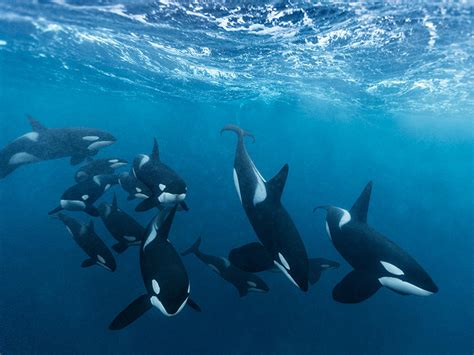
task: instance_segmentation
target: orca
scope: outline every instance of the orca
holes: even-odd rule
[[[271,256],[264,247],[263,245],[257,242],[253,242],[231,250],[229,254],[228,258],[232,265],[244,271],[253,273],[267,271],[275,271],[275,266]],[[338,262],[323,258],[309,258],[309,268],[308,279],[310,284],[313,285],[319,280],[323,271],[325,271],[338,268],[340,266]]]
[[[118,207],[116,195],[114,193],[112,204],[102,203],[98,208],[102,220],[107,229],[110,233],[118,242],[111,247],[118,253],[123,253],[130,246],[141,244],[145,231],[145,228],[141,225],[132,217]]]
[[[108,248],[96,233],[94,229],[94,224],[92,220],[87,224],[82,223],[75,219],[62,213],[60,213],[56,216],[62,221],[73,238],[79,246],[79,247],[90,257],[82,262],[81,267],[85,268],[94,265],[98,265],[112,272],[116,270],[116,262],[112,254]]]
[[[319,206],[314,209],[322,208],[327,211],[326,224],[326,230],[336,249],[347,262],[352,266],[353,270],[345,276],[341,282],[335,286],[332,293],[334,300],[343,303],[358,303],[367,299],[377,292],[380,287],[384,286],[397,293],[404,295],[410,295],[427,296],[438,292],[438,288],[425,270],[405,251],[393,242],[372,228],[367,223],[367,216],[373,183],[370,181],[349,211],[342,208],[331,206]]]
[[[101,159],[93,160],[89,161],[86,165],[82,166],[75,174],[75,178],[76,182],[81,182],[86,180],[93,176],[102,175],[110,175],[114,174],[115,170],[120,167],[127,165],[127,161],[122,159],[114,158],[110,158],[108,159]]]
[[[123,172],[119,174],[119,183],[123,190],[128,193],[127,200],[132,200],[136,198],[141,199],[147,199],[151,197],[152,193],[150,189],[143,183],[134,176],[133,173]]]
[[[281,202],[281,196],[288,176],[288,168],[287,164],[268,182],[264,179],[247,153],[244,143],[244,136],[249,136],[254,140],[254,136],[235,125],[227,125],[220,131],[234,131],[238,137],[233,174],[236,189],[245,212],[257,236],[265,248],[270,254],[275,265],[298,287],[305,293],[308,289],[308,274],[309,266],[307,253],[298,231],[293,221]]]
[[[187,250],[181,254],[183,256],[193,254],[215,272],[222,278],[233,285],[238,291],[241,298],[249,293],[247,292],[258,292],[265,293],[269,291],[269,288],[265,282],[259,277],[252,273],[241,270],[233,265],[229,260],[223,257],[212,256],[201,252],[199,249],[201,242],[201,238],[197,238],[199,239]]]
[[[151,155],[140,154],[134,160],[132,172],[136,178],[149,188],[152,194],[151,196],[143,201],[136,207],[135,211],[146,211],[152,208],[156,207],[160,208],[172,206],[177,203],[187,212],[188,208],[184,200],[187,193],[187,187],[185,182],[176,172],[166,165],[160,160],[158,144],[155,138],[153,148]]]
[[[27,116],[32,127],[32,132],[27,133],[19,137],[5,147],[0,152],[0,178],[4,178],[20,166],[31,163],[67,157],[71,157],[70,162],[73,166],[80,163],[86,158],[96,155],[99,149],[112,144],[116,142],[115,137],[109,133],[97,129],[87,128],[47,128],[38,121],[30,116]]]
[[[190,284],[186,270],[180,256],[168,239],[169,232],[176,212],[177,206],[170,209],[164,209],[150,222],[146,230],[144,238],[140,247],[140,264],[143,281],[146,289],[146,293],[137,298],[116,317],[109,326],[109,330],[117,330],[125,328],[153,307],[157,308],[166,316],[170,317],[178,314],[186,304],[196,311],[201,311],[200,307],[190,298]]]
[[[60,205],[47,214],[51,215],[62,210],[79,211],[83,211],[92,216],[97,217],[100,215],[98,210],[93,204],[113,185],[118,183],[118,179],[116,175],[98,175],[85,181],[76,184],[67,189],[62,195],[60,201]]]

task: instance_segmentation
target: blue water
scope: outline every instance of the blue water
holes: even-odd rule
[[[48,127],[86,126],[113,132],[119,141],[100,152],[99,157],[122,157],[131,161],[136,154],[150,152],[153,136],[159,140],[162,158],[187,181],[189,212],[177,215],[169,238],[179,251],[188,247],[199,234],[203,235],[202,251],[225,257],[231,248],[256,239],[239,201],[231,178],[236,138],[218,132],[227,123],[237,124],[255,134],[256,144],[246,143],[250,154],[264,177],[270,178],[287,162],[291,169],[282,200],[295,222],[311,257],[322,256],[342,263],[339,269],[327,272],[305,295],[280,274],[262,273],[271,291],[239,298],[237,291],[192,255],[184,259],[191,281],[193,297],[201,306],[202,314],[186,309],[171,319],[154,309],[122,331],[112,332],[106,328],[117,313],[143,292],[136,247],[116,257],[119,268],[113,274],[99,267],[80,268],[85,256],[58,221],[47,217],[47,212],[56,206],[61,193],[73,183],[74,167],[65,159],[23,166],[0,182],[0,353],[301,354],[469,354],[473,352],[474,141],[473,6],[468,2],[440,2],[408,5],[354,3],[329,5],[306,2],[202,2],[86,0],[1,1],[0,7],[0,143],[2,147],[30,130],[25,114],[30,113]],[[325,232],[323,213],[311,213],[314,206],[327,203],[349,208],[369,179],[375,181],[368,222],[407,251],[429,272],[441,291],[429,297],[403,297],[384,288],[364,303],[348,305],[333,302],[330,291],[351,269],[334,248]],[[154,212],[136,214],[125,193],[116,188],[120,206],[146,225]],[[109,246],[115,243],[100,221],[96,221],[97,232]],[[82,213],[70,213],[85,222],[90,218]],[[101,200],[111,201],[110,190]]]

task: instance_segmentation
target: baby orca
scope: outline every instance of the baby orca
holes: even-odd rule
[[[45,128],[40,122],[29,116],[28,118],[32,127],[32,132],[26,133],[9,144],[0,151],[0,178],[4,178],[21,165],[42,161],[56,159],[66,157],[71,157],[70,161],[72,165],[78,164],[88,157],[95,156],[100,148],[113,144],[116,140],[111,134],[97,129],[87,128]]]
[[[122,253],[130,246],[140,244],[144,236],[145,228],[141,225],[133,218],[118,207],[116,195],[114,194],[113,200],[111,205],[104,203],[101,204],[98,209],[102,220],[110,234],[119,242],[111,247],[118,253]]]
[[[108,159],[104,159],[90,160],[87,164],[83,166],[76,172],[75,177],[76,182],[82,182],[94,176],[101,175],[110,175],[114,174],[115,170],[120,167],[127,165],[127,161],[122,159],[114,158],[110,158]]]
[[[137,298],[114,319],[108,329],[115,330],[122,329],[129,325],[154,306],[160,310],[163,314],[169,317],[177,315],[186,304],[200,312],[199,306],[189,298],[190,294],[190,285],[187,273],[183,263],[178,253],[168,239],[170,228],[178,206],[174,206],[171,210],[164,209],[152,220],[148,226],[140,248],[140,263],[142,276],[146,289],[146,293]]]
[[[81,266],[84,268],[89,267],[96,264],[112,272],[116,270],[116,263],[112,254],[108,248],[96,233],[95,233],[93,221],[90,220],[89,224],[84,224],[73,218],[62,213],[60,213],[56,216],[62,221],[73,238],[79,246],[89,257],[88,259],[84,260]]]
[[[132,200],[136,198],[141,199],[147,199],[152,196],[151,190],[143,183],[134,176],[133,173],[123,172],[119,174],[119,183],[123,190],[128,193],[127,200]]]
[[[367,223],[367,216],[373,182],[369,182],[352,207],[350,211],[334,206],[321,206],[314,209],[322,208],[327,211],[326,230],[336,249],[347,262],[354,268],[333,290],[333,298],[337,301],[343,303],[358,303],[365,300],[377,292],[380,287],[384,286],[399,294],[425,296],[438,292],[438,288],[424,269],[406,252],[397,245],[370,227]]]
[[[60,205],[47,214],[51,215],[64,209],[72,211],[83,211],[92,216],[97,217],[100,215],[96,207],[93,205],[103,194],[106,191],[113,185],[118,183],[118,179],[116,175],[99,175],[84,181],[76,184],[66,190],[62,195],[60,201]]]
[[[263,245],[257,242],[253,242],[231,250],[229,254],[229,260],[231,264],[243,271],[255,273],[255,272],[274,271],[275,267],[272,257],[264,247]],[[311,285],[315,284],[320,278],[323,271],[339,268],[339,263],[323,258],[309,258],[309,267],[308,280]]]
[[[244,136],[254,137],[239,127],[232,125],[227,125],[220,131],[234,131],[238,137],[233,171],[234,183],[239,197],[245,212],[258,238],[271,256],[274,263],[284,274],[292,282],[303,291],[308,291],[308,272],[309,268],[307,252],[295,224],[281,202],[281,198],[288,174],[288,164],[284,165],[280,172],[268,182],[264,179],[247,153],[244,143]]]
[[[186,212],[188,208],[184,201],[187,191],[187,187],[185,182],[176,172],[166,165],[160,160],[158,144],[155,138],[152,152],[150,156],[141,154],[135,158],[132,171],[135,177],[145,185],[151,191],[152,195],[137,206],[135,211],[145,211],[155,207],[161,208],[173,206],[178,203]]]
[[[197,238],[199,239],[187,250],[180,255],[184,256],[189,254],[193,254],[225,280],[233,285],[238,291],[241,297],[245,296],[249,292],[261,292],[265,293],[269,291],[269,287],[267,285],[260,277],[249,272],[243,271],[236,267],[227,259],[223,257],[218,257],[202,253],[199,249],[201,238]]]

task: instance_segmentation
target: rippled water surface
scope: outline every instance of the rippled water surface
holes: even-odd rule
[[[120,157],[132,161],[136,154],[150,152],[153,136],[158,139],[163,160],[178,171],[187,182],[189,213],[178,212],[170,239],[178,250],[184,250],[201,234],[203,251],[225,257],[230,249],[256,239],[240,204],[231,178],[236,137],[218,134],[226,123],[238,124],[255,134],[256,143],[246,142],[249,152],[263,176],[268,180],[287,162],[291,168],[282,200],[297,226],[309,254],[339,261],[341,268],[326,273],[306,295],[277,273],[263,273],[271,292],[243,297],[194,257],[183,258],[193,287],[193,297],[204,311],[200,314],[186,310],[170,320],[154,310],[120,333],[106,329],[116,313],[144,291],[135,248],[117,256],[117,272],[111,273],[97,267],[80,268],[84,255],[67,234],[61,224],[46,215],[56,205],[62,192],[72,184],[75,170],[66,159],[25,165],[0,182],[0,354],[48,353],[281,354],[472,354],[473,304],[474,170],[474,66],[473,5],[471,1],[409,2],[220,1],[70,0],[0,0],[0,148],[30,130],[24,114],[31,114],[48,127],[87,126],[106,130],[117,136],[117,143],[101,151],[99,157]],[[441,291],[430,297],[405,297],[383,289],[367,301],[353,306],[333,302],[331,290],[351,269],[326,236],[323,214],[311,212],[315,205],[332,204],[348,208],[369,179],[375,182],[368,222],[407,251],[430,273]],[[120,188],[115,188],[121,207],[146,225],[154,213],[137,213]],[[98,219],[96,230],[109,246],[114,242]],[[73,216],[88,222],[88,216],[73,212]],[[110,191],[102,199],[111,201]]]

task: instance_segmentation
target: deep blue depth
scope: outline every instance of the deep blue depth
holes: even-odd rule
[[[240,299],[236,290],[193,256],[183,258],[190,277],[193,297],[204,311],[198,314],[186,308],[175,318],[166,318],[154,309],[121,332],[106,329],[117,313],[143,292],[136,247],[116,256],[118,268],[114,274],[98,267],[80,268],[85,257],[60,222],[46,215],[57,203],[62,192],[72,184],[75,170],[66,159],[23,166],[0,182],[0,353],[311,354],[448,354],[472,354],[473,304],[474,167],[472,6],[455,4],[412,7],[291,5],[287,2],[268,5],[147,3],[131,4],[112,1],[41,1],[0,5],[0,147],[30,130],[25,114],[30,113],[48,127],[83,126],[101,128],[116,135],[118,143],[101,151],[98,157],[120,157],[132,161],[135,154],[151,152],[153,136],[159,140],[162,160],[174,168],[187,182],[189,212],[178,212],[169,238],[178,250],[185,250],[202,233],[202,252],[225,257],[231,248],[256,239],[239,201],[231,178],[236,140],[232,134],[220,135],[219,130],[227,123],[235,123],[255,134],[256,143],[247,142],[248,151],[264,177],[269,179],[287,162],[291,168],[282,201],[296,223],[309,254],[339,261],[341,268],[323,274],[322,279],[305,294],[292,285],[282,274],[261,273],[270,287],[269,294],[252,294]],[[323,213],[311,213],[314,206],[327,203],[349,208],[370,179],[374,184],[368,222],[411,254],[431,275],[441,291],[429,297],[403,297],[384,288],[368,300],[355,306],[333,302],[330,290],[352,269],[337,253],[326,234]],[[127,202],[125,193],[115,186],[101,200],[110,202],[115,190],[121,207],[146,225],[155,212],[133,213],[136,202]],[[115,242],[98,219],[95,229],[109,246]],[[90,218],[82,213],[69,213],[85,222]]]

